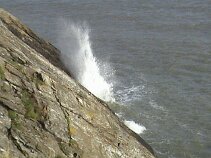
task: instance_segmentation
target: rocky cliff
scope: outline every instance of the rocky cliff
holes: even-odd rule
[[[63,158],[67,157],[86,158],[154,158],[153,152],[150,146],[142,139],[123,124],[121,122],[109,108],[106,103],[96,97],[84,88],[68,75],[59,59],[59,50],[47,42],[40,38],[16,18],[4,10],[0,8],[0,157],[7,158],[20,158],[24,157],[35,158]]]

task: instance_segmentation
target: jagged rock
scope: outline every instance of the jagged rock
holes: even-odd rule
[[[123,124],[119,120],[104,102],[93,95],[68,75],[59,59],[59,50],[47,42],[40,38],[24,25],[16,18],[0,8],[0,157],[19,157],[60,158],[64,157],[91,158],[154,158],[153,152],[150,146],[142,139]]]

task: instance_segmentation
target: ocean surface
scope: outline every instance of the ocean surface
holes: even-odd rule
[[[61,58],[66,66],[71,70],[77,80],[83,85],[97,96],[111,103],[111,107],[122,120],[132,129],[148,142],[153,148],[158,158],[211,158],[211,0],[205,0],[106,0],[4,0],[0,0],[0,6],[8,10],[20,19],[31,28],[39,35],[52,43],[62,51]]]

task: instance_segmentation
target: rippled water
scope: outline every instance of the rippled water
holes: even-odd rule
[[[114,107],[114,110],[127,120],[131,120],[144,126],[147,129],[141,135],[154,149],[159,158],[165,158],[187,158],[209,158],[211,155],[211,8],[211,0],[185,0],[181,1],[177,0],[128,0],[110,1],[94,0],[88,1],[62,0],[58,1],[54,0],[21,0],[17,1],[9,0],[0,0],[0,6],[6,8],[21,19],[40,35],[46,39],[57,45],[57,38],[58,34],[61,30],[57,26],[59,18],[64,18],[75,22],[86,21],[91,29],[91,34],[92,48],[96,57],[101,61],[106,61],[115,71],[115,76],[108,80],[113,82],[115,98],[122,106]]]

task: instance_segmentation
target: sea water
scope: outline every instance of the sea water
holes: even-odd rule
[[[0,0],[0,6],[8,10],[18,17],[25,23],[42,37],[56,45],[62,52],[61,58],[74,76],[78,81],[97,96],[109,102],[114,102],[112,107],[115,112],[124,122],[129,127],[146,140],[153,148],[157,156],[161,158],[209,158],[211,154],[211,58],[211,10],[211,0],[186,0],[182,1],[174,0],[119,0],[115,1],[89,0],[83,0],[79,1],[73,0],[21,0],[17,1],[9,0]]]

